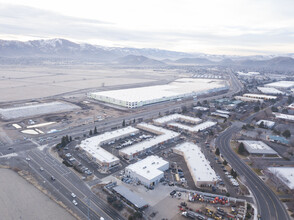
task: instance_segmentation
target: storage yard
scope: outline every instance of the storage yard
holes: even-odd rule
[[[0,111],[1,118],[5,120],[8,120],[20,118],[33,117],[38,115],[42,115],[55,113],[62,112],[66,112],[76,110],[81,108],[77,106],[72,104],[61,102],[56,102],[58,101],[55,102],[47,103],[31,104],[23,106],[6,108],[1,108]]]
[[[229,88],[225,80],[206,79],[182,78],[174,81],[166,85],[162,85],[145,87],[141,87],[129,89],[115,90],[100,92],[89,93],[88,97],[104,102],[113,104],[129,108],[135,108],[143,106],[161,102],[195,97],[202,94],[210,93],[224,90]]]

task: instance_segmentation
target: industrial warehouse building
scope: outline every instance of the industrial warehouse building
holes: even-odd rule
[[[234,98],[237,100],[239,100],[247,102],[258,102],[262,103],[264,101],[261,99],[248,97],[240,96],[235,96]]]
[[[262,123],[264,127],[267,128],[273,128],[275,124],[275,122],[267,120],[259,120],[256,124],[256,125],[260,126]]]
[[[244,96],[242,97],[254,98],[262,100],[275,100],[278,98],[275,96],[267,95],[259,94],[255,94],[247,93],[242,95]]]
[[[256,155],[270,155],[275,156],[279,154],[270,147],[268,145],[261,141],[245,140],[243,140],[239,142],[241,142],[245,145],[244,146],[248,152],[249,154]]]
[[[148,203],[147,203],[137,194],[133,192],[129,189],[122,185],[120,185],[112,188],[114,192],[118,194],[124,199],[131,205],[140,210],[144,209],[144,208],[148,207]]]
[[[173,114],[171,115],[170,115],[155,119],[154,121],[153,119],[154,124],[159,125],[164,125],[170,122],[178,121],[181,122],[185,122],[195,124],[201,123],[199,122],[203,121],[199,118],[192,117],[179,114]]]
[[[215,172],[210,165],[209,161],[207,160],[201,150],[198,146],[194,144],[189,142],[186,142],[173,148],[173,152],[183,156],[186,162],[194,182],[197,187],[199,187],[203,185],[213,185],[217,182],[217,177]]]
[[[214,126],[218,123],[216,122],[211,121],[208,121],[201,123],[194,126],[190,126],[178,123],[174,122],[176,123],[169,123],[168,126],[172,127],[177,128],[188,131],[189,132],[195,133],[198,132],[205,130]]]
[[[285,93],[275,88],[271,87],[257,87],[258,90],[265,94],[281,95],[285,94]]]
[[[159,183],[162,178],[164,178],[164,171],[165,171],[169,169],[169,162],[168,162],[157,156],[151,155],[153,156],[149,156],[144,159],[126,167],[125,170],[125,174],[138,182],[139,182],[147,187],[150,187],[155,185]]]
[[[119,164],[120,160],[118,158],[101,147],[101,145],[111,141],[119,140],[119,139],[135,134],[139,132],[139,130],[133,127],[129,126],[129,127],[124,128],[109,132],[83,140],[79,146],[81,149],[85,151],[89,159],[90,159],[98,164],[103,170],[107,170]]]
[[[119,150],[119,155],[123,157],[128,160],[130,160],[139,155],[148,152],[146,151],[150,151],[155,148],[156,148],[162,144],[167,143],[176,139],[180,136],[180,134],[166,129],[149,124],[145,123],[141,123],[137,125],[137,128],[158,135],[153,138],[150,139],[142,142],[137,143],[128,147]]]
[[[275,117],[282,120],[294,122],[294,115],[284,114],[280,113],[276,113],[274,112],[272,113],[276,116]]]
[[[283,89],[289,89],[294,87],[294,81],[277,81],[279,82],[275,82],[263,85],[266,87],[271,87]]]
[[[204,79],[186,78],[182,78],[174,81],[166,85],[162,85],[143,87],[126,89],[97,92],[89,93],[88,97],[104,102],[113,104],[129,108],[135,108],[156,103],[180,99],[191,98],[195,97],[199,95],[227,90],[229,88],[227,82],[223,80],[215,79]]]

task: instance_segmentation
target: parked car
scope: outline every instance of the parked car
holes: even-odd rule
[[[71,196],[74,198],[76,198],[76,195],[73,193],[71,193]]]
[[[72,201],[75,206],[79,205],[78,204],[76,200],[74,200]]]

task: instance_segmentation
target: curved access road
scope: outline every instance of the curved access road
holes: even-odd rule
[[[238,127],[233,125],[220,134],[216,141],[216,145],[220,150],[221,153],[231,165],[237,172],[239,176],[243,176],[245,178],[245,182],[246,186],[250,189],[254,196],[257,204],[258,213],[261,215],[262,219],[271,220],[289,220],[290,218],[285,208],[282,203],[279,199],[274,193],[251,169],[243,160],[241,160],[231,148],[230,145],[230,141],[233,133],[237,132],[241,129]]]

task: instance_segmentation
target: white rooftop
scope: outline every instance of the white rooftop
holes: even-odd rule
[[[278,94],[276,95],[280,94],[284,94],[285,93],[275,88],[271,87],[257,87],[258,90],[265,94]]]
[[[285,114],[279,113],[272,112],[274,113],[272,114],[274,114],[276,118],[278,118],[286,120],[294,121],[294,115]]]
[[[229,115],[216,112],[212,112],[211,115],[217,116],[225,118],[229,118]]]
[[[278,97],[274,96],[259,94],[255,94],[247,93],[242,95],[245,97],[255,98],[268,99],[275,99]]]
[[[274,174],[283,182],[291,189],[294,189],[294,167],[269,167],[268,169]]]
[[[138,132],[139,130],[133,127],[129,126],[128,127],[116,130],[109,132],[83,140],[80,145],[81,148],[90,154],[99,161],[104,162],[110,163],[119,160],[118,158],[107,151],[101,147],[100,148],[100,144],[108,140],[112,140],[113,139],[121,136]]]
[[[239,141],[243,143],[247,151],[251,154],[277,154],[277,152],[275,151],[270,147],[263,142],[261,141],[243,140],[245,141]]]
[[[200,118],[197,118],[183,115],[179,114],[173,114],[169,115],[159,118],[152,120],[156,123],[161,124],[169,123],[167,122],[180,120],[183,119],[181,120],[186,120],[191,122],[195,124],[196,124],[202,121]]]
[[[261,73],[257,72],[251,72],[245,73],[240,71],[236,72],[239,74],[237,75],[250,76],[254,75],[258,75]]]
[[[166,141],[170,139],[178,137],[180,134],[166,129],[149,124],[145,123],[141,123],[137,125],[138,128],[149,131],[150,132],[154,132],[155,134],[159,134],[159,135],[147,140],[130,146],[120,150],[122,153],[130,156],[136,153],[138,153],[144,150],[146,150],[156,145]]]
[[[270,128],[274,126],[275,124],[275,122],[274,121],[264,120],[260,120],[255,124],[260,125],[263,121],[263,123],[265,126]]]
[[[207,111],[209,109],[207,107],[197,106],[192,109],[203,111]]]
[[[230,115],[231,113],[231,112],[223,110],[216,110],[216,112],[223,114],[225,114]]]
[[[174,122],[176,123],[169,123],[168,125],[175,127],[177,127],[181,129],[190,131],[191,132],[196,132],[204,130],[217,124],[217,122],[207,121],[205,122],[204,122],[195,126],[190,126],[178,123]]]
[[[210,165],[209,161],[207,160],[201,150],[198,146],[194,144],[189,142],[186,142],[182,144],[175,147],[174,149],[183,153],[184,157],[189,168],[192,176],[198,181],[216,181],[217,177],[215,172]]]
[[[225,80],[213,79],[204,79],[186,78],[182,78],[174,81],[166,85],[161,85],[144,87],[125,89],[99,92],[91,93],[98,95],[129,102],[136,102],[152,100],[181,95],[191,93],[202,93],[211,89],[223,88],[223,87],[227,86]]]
[[[126,167],[126,169],[128,169],[137,174],[147,179],[147,180],[151,180],[155,178],[163,173],[164,172],[160,170],[160,168],[165,166],[170,163],[164,160],[160,157],[153,155],[151,156],[149,156],[144,159],[137,162]]]
[[[263,85],[267,87],[272,87],[283,88],[285,89],[294,87],[294,81],[279,81],[277,82],[270,83],[268,84]]]

